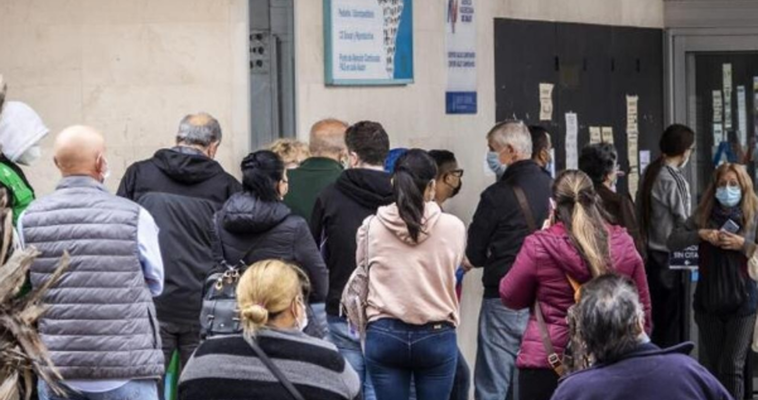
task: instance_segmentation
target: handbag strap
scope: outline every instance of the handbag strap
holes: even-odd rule
[[[510,184],[513,190],[516,198],[519,204],[519,206],[524,216],[530,233],[537,231],[537,226],[526,196],[522,188],[515,184]]]
[[[537,324],[539,329],[540,337],[547,354],[548,363],[558,376],[562,376],[565,372],[561,358],[556,352],[550,338],[548,329],[538,301],[536,301],[534,305],[534,312],[537,320]]]
[[[263,362],[270,371],[295,400],[305,400],[304,398],[294,385],[290,382],[282,372],[258,345],[254,339],[243,336],[245,340],[253,350],[261,361]]]

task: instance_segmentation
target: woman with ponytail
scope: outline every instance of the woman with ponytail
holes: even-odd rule
[[[662,347],[669,347],[687,340],[684,336],[686,322],[684,313],[687,303],[684,282],[685,277],[683,272],[669,269],[669,250],[667,240],[676,227],[683,225],[690,215],[692,201],[688,182],[681,171],[688,163],[695,145],[695,133],[687,126],[675,124],[668,127],[664,132],[659,143],[661,156],[648,166],[643,175],[639,192],[637,196],[638,220],[647,255],[647,268],[653,312],[653,326],[652,341]]]
[[[568,310],[575,302],[574,284],[580,285],[598,276],[613,273],[628,276],[636,283],[646,316],[646,331],[650,331],[650,302],[643,261],[636,250],[634,241],[623,228],[610,224],[599,202],[592,180],[585,173],[578,171],[566,171],[559,175],[554,184],[552,199],[555,205],[548,226],[526,238],[513,267],[500,283],[500,295],[504,305],[512,309],[531,308],[531,314],[516,362],[519,372],[519,400],[549,400],[558,384],[559,376],[549,361],[550,352],[543,340],[543,330],[548,338],[555,353],[561,358],[569,340],[569,329],[566,318]],[[536,315],[535,304],[539,304],[540,316]],[[539,316],[544,320],[544,326],[540,327]]]
[[[251,265],[241,277],[237,289],[237,299],[243,330],[239,335],[220,336],[209,338],[198,347],[182,374],[179,389],[179,400],[214,400],[247,399],[288,400],[293,398],[252,348],[253,341],[294,386],[305,400],[340,399],[351,400],[357,398],[361,386],[357,375],[333,345],[325,341],[308,336],[301,332],[307,321],[305,304],[310,286],[307,276],[297,266],[276,260],[267,260]]]
[[[357,237],[357,264],[370,266],[369,292],[366,312],[368,319],[365,347],[367,369],[379,400],[408,400],[410,395],[411,379],[415,382],[416,400],[436,400],[449,398],[453,385],[458,355],[456,340],[456,328],[459,322],[455,272],[465,256],[465,225],[454,216],[444,213],[434,201],[437,170],[435,160],[423,150],[411,149],[397,159],[392,179],[394,203],[379,209],[376,215],[368,217],[359,229]]]

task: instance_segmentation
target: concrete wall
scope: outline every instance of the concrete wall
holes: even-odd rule
[[[295,22],[297,40],[296,63],[298,132],[305,140],[310,124],[321,118],[331,116],[351,121],[366,119],[381,121],[390,135],[393,147],[447,148],[453,151],[466,171],[463,192],[449,204],[448,209],[469,223],[481,191],[494,180],[484,175],[483,161],[486,149],[485,134],[495,122],[494,87],[494,17],[662,28],[663,24],[663,0],[477,0],[478,89],[479,113],[474,116],[445,116],[444,96],[446,84],[444,38],[445,0],[416,0],[414,10],[415,83],[404,87],[356,88],[324,87],[323,26],[322,1],[296,1]],[[466,278],[462,306],[463,323],[459,331],[459,342],[473,370],[478,314],[481,296],[481,271],[474,271]]]
[[[43,157],[28,175],[40,194],[51,192],[58,177],[49,152],[53,135],[66,126],[77,123],[90,124],[103,130],[107,140],[110,166],[114,172],[108,186],[116,187],[124,169],[132,162],[149,156],[158,148],[171,145],[179,121],[185,114],[202,110],[210,112],[220,120],[225,136],[219,157],[226,166],[234,169],[249,146],[249,109],[247,29],[248,25],[247,0],[72,0],[68,1],[2,0],[0,4],[0,73],[4,74],[9,86],[9,99],[25,101],[39,112],[53,133],[44,142]]]

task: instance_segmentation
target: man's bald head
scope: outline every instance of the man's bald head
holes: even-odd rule
[[[335,119],[330,118],[316,122],[312,127],[310,132],[309,147],[312,156],[331,158],[338,161],[346,151],[345,138],[345,133],[348,127],[345,122]]]
[[[105,150],[106,150],[104,137],[98,131],[91,127],[85,126],[72,126],[61,131],[56,138],[54,150],[54,157],[55,163],[63,176],[80,175],[84,175],[91,176],[97,180],[102,181],[107,170],[107,162],[104,157]]]

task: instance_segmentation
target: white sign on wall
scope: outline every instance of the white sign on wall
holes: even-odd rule
[[[447,75],[446,114],[477,114],[476,40],[476,17],[474,0],[447,0],[446,22],[446,61]]]
[[[325,80],[328,85],[391,85],[413,83],[413,19],[412,0],[324,0],[325,74]]]

